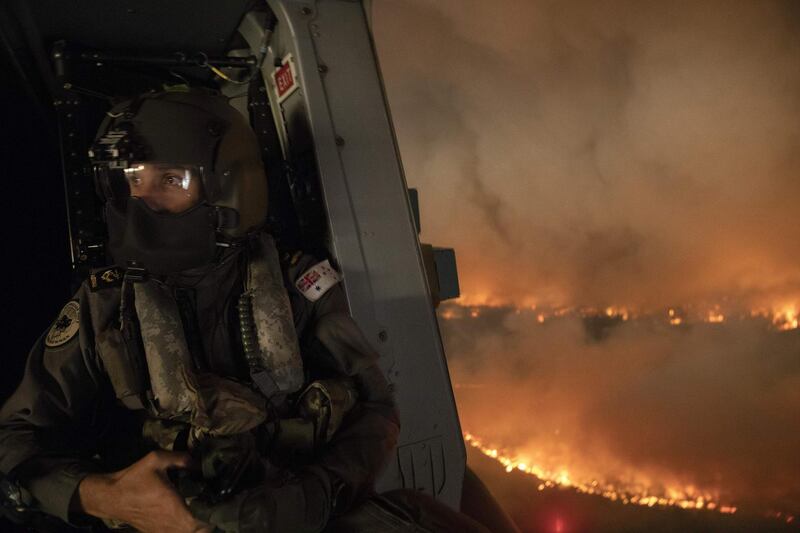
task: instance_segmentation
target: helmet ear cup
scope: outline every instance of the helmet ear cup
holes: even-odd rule
[[[260,149],[255,135],[244,118],[240,115],[238,119],[230,124],[218,147],[214,174],[218,184],[220,195],[213,204],[234,209],[239,213],[239,223],[236,228],[222,229],[223,233],[230,238],[240,238],[262,226],[266,220],[268,201],[267,181],[260,155]]]

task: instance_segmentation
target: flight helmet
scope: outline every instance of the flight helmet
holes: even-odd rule
[[[192,89],[180,92],[170,91],[145,94],[113,107],[102,122],[89,154],[93,164],[96,186],[105,203],[104,211],[109,234],[108,249],[115,262],[122,267],[135,265],[155,274],[171,274],[213,263],[219,247],[235,246],[252,233],[261,229],[267,214],[267,185],[257,140],[245,117],[230,105],[226,97],[203,90]]]

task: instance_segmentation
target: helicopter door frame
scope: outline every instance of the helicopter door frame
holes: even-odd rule
[[[458,509],[466,464],[466,453],[437,321],[406,184],[363,3],[346,0],[266,0],[278,19],[263,66],[279,129],[286,131],[297,120],[305,121],[313,139],[313,149],[330,232],[328,246],[342,273],[351,313],[381,356],[380,364],[394,388],[402,425],[396,458],[376,484],[379,491],[401,488],[417,488]],[[300,88],[278,103],[272,72],[291,53]],[[292,145],[291,131],[285,141]]]

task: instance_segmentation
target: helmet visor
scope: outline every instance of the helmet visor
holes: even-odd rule
[[[129,198],[134,197],[141,199],[153,211],[161,213],[182,213],[201,203],[205,199],[202,167],[164,162],[149,162],[133,162],[122,166],[96,165],[95,170],[98,187],[105,200],[114,202],[117,207],[124,211]]]

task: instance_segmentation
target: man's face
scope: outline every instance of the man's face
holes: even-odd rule
[[[162,213],[181,213],[196,205],[200,202],[202,194],[199,171],[194,167],[171,164],[155,163],[135,163],[125,170],[125,174],[129,187],[131,197],[141,198],[152,211]]]

